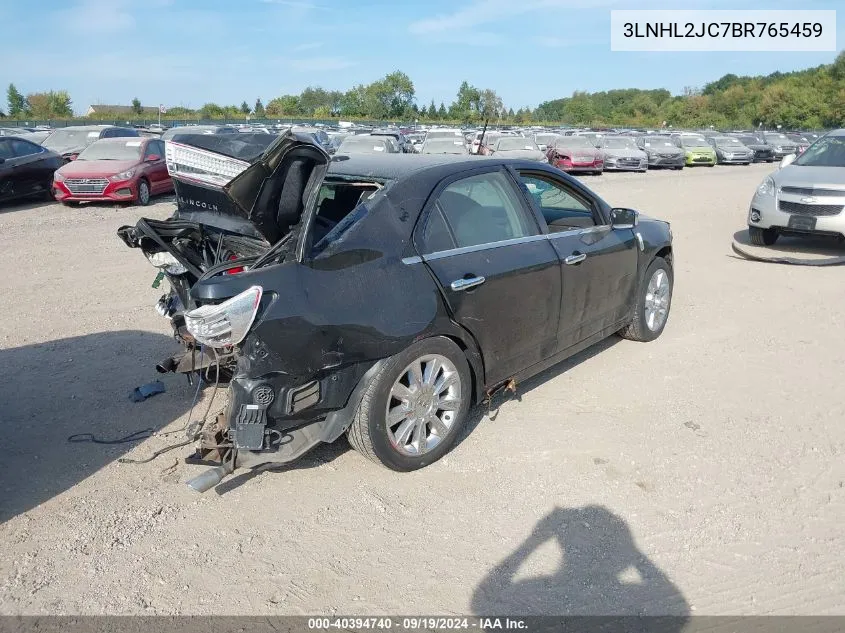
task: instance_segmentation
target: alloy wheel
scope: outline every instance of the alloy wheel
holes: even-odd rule
[[[405,368],[391,388],[386,409],[386,427],[391,445],[403,455],[418,456],[433,450],[447,435],[456,421],[463,397],[460,375],[454,364],[443,355],[426,355],[414,361]]]
[[[670,297],[670,284],[667,272],[663,268],[658,268],[653,274],[650,279],[647,287],[644,305],[645,307],[645,318],[647,327],[653,332],[660,330],[666,320],[668,313]]]

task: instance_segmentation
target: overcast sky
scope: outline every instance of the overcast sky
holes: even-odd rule
[[[4,35],[0,43],[0,86],[13,81],[22,93],[53,89],[68,89],[77,112],[84,112],[90,103],[129,104],[135,95],[146,105],[198,107],[207,102],[235,103],[299,92],[308,85],[344,90],[356,83],[369,83],[398,68],[414,81],[419,104],[451,102],[461,81],[498,91],[508,107],[530,106],[580,90],[594,91],[625,87],[666,88],[678,94],[686,86],[700,86],[727,73],[756,74],[798,69],[832,61],[836,53],[634,53],[610,52],[610,8],[699,8],[788,9],[800,7],[788,0],[749,0],[738,5],[734,0],[685,1],[649,0],[634,3],[621,0],[204,0],[42,0],[38,3],[8,0],[0,4]],[[834,9],[840,2],[804,0],[800,9]],[[838,17],[838,46],[845,44],[844,9]]]

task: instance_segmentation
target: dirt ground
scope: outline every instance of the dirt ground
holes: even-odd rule
[[[394,474],[362,458],[344,441],[321,448],[287,470],[237,478],[200,497],[183,484],[202,468],[182,465],[183,448],[143,465],[119,464],[121,455],[142,458],[183,436],[158,436],[136,444],[67,443],[69,435],[82,432],[113,439],[141,429],[174,430],[185,425],[193,391],[182,378],[164,376],[167,392],[137,405],[128,399],[133,388],[158,377],[152,366],[174,349],[167,323],[152,308],[161,291],[150,288],[155,269],[116,239],[116,228],[136,221],[142,210],[104,205],[70,209],[54,204],[20,205],[0,210],[3,321],[0,327],[0,545],[0,614],[486,614],[490,613],[845,614],[845,428],[841,382],[845,348],[842,269],[782,266],[741,260],[730,251],[733,234],[743,229],[749,198],[771,165],[600,176],[584,179],[610,202],[672,221],[676,256],[676,289],[668,326],[659,341],[647,345],[612,339],[520,386],[518,398],[496,400],[492,412],[477,411],[461,444],[442,461],[412,474]],[[166,199],[142,211],[147,216],[166,218],[172,205]]]

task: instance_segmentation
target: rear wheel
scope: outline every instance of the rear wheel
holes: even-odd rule
[[[617,333],[623,338],[634,341],[645,342],[651,341],[660,336],[668,319],[671,302],[673,286],[673,269],[666,259],[657,256],[649,266],[639,288],[634,315],[630,323]]]
[[[139,206],[145,206],[149,204],[151,196],[150,193],[150,188],[149,184],[145,179],[141,179],[138,184],[138,192],[136,202]]]
[[[366,388],[348,434],[350,444],[368,458],[396,471],[413,471],[438,460],[452,448],[467,417],[471,399],[471,379],[468,363],[462,351],[450,340],[439,336],[414,343],[403,351],[388,359]]]
[[[771,246],[778,240],[778,234],[776,229],[772,228],[763,229],[759,227],[750,226],[748,229],[751,243],[758,246]]]

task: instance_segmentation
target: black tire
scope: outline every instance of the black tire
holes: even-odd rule
[[[715,163],[711,164],[706,165],[711,168],[715,166]]]
[[[671,304],[674,279],[672,267],[667,260],[661,257],[656,257],[648,267],[637,291],[637,297],[634,315],[630,323],[618,332],[619,336],[632,341],[645,342],[652,341],[660,336],[668,320]],[[652,329],[648,326],[645,305],[649,282],[658,270],[663,270],[668,278],[669,290],[665,317],[659,327]]]
[[[416,342],[401,352],[387,359],[365,388],[363,396],[347,434],[350,445],[366,457],[394,471],[407,472],[427,466],[444,456],[454,445],[466,420],[472,399],[472,382],[469,366],[463,351],[454,343],[445,337],[433,337]],[[459,377],[461,402],[447,433],[433,449],[420,455],[410,455],[403,453],[393,445],[388,433],[386,416],[391,390],[396,382],[402,377],[406,368],[417,359],[434,354],[442,356],[449,360],[455,368]]]
[[[759,227],[749,226],[748,229],[750,240],[753,245],[760,246],[769,246],[774,245],[778,238],[778,234],[777,230],[773,228],[763,229]]]
[[[138,192],[135,203],[139,206],[146,206],[149,204],[151,197],[151,192],[149,182],[145,178],[139,179],[138,188]],[[145,187],[146,189],[146,195],[141,189]]]

